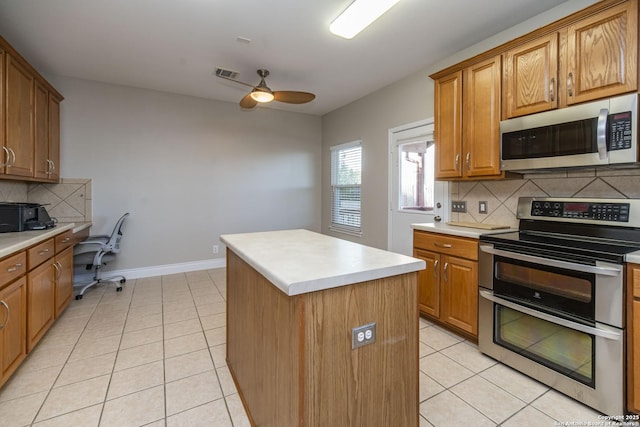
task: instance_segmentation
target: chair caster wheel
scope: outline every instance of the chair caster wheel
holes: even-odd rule
[[[120,282],[122,284],[126,283],[126,279],[121,279]]]
[[[118,292],[120,292],[124,289],[121,287],[117,287],[116,290]]]
[[[83,295],[76,295],[75,298],[77,300],[81,300],[83,297]]]

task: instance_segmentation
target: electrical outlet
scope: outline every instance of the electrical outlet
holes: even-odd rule
[[[487,201],[479,201],[479,213],[482,214],[487,214],[488,212],[488,205]]]
[[[451,212],[456,213],[465,213],[467,212],[466,205],[466,201],[452,201],[451,204]]]
[[[213,246],[212,250],[214,254],[220,253],[219,252],[219,245],[213,245]]]
[[[352,329],[352,349],[354,349],[376,342],[376,323],[371,323],[369,324],[363,325]]]

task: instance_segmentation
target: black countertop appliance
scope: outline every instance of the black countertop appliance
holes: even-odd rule
[[[32,230],[41,230],[51,228],[55,226],[55,221],[51,219],[44,206],[40,204],[34,203],[6,202],[0,202],[0,233],[11,232],[16,232]]]

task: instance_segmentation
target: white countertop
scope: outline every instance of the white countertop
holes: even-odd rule
[[[626,254],[625,258],[625,262],[631,263],[640,264],[640,251],[637,251],[632,253]]]
[[[71,230],[75,233],[91,226],[91,223],[58,223],[55,227],[44,230],[37,230],[18,232],[0,233],[0,258],[4,257],[39,243],[65,231]]]
[[[451,235],[478,239],[480,235],[501,233],[517,231],[517,228],[498,229],[493,230],[449,225],[445,223],[417,223],[415,224],[411,224],[411,229],[417,230],[438,233]]]
[[[423,270],[426,266],[423,260],[366,246],[306,230],[290,230],[224,235],[220,239],[231,250],[286,294],[291,296],[316,291]]]

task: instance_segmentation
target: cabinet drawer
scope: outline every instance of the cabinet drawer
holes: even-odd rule
[[[451,255],[471,260],[478,260],[478,242],[474,239],[467,239],[434,233],[414,231],[414,247],[430,251],[433,251],[448,255]]]
[[[26,273],[26,269],[27,257],[26,252],[21,252],[6,258],[0,261],[0,288]]]
[[[58,235],[54,237],[55,243],[55,253],[60,253],[61,251],[74,244],[74,234],[72,230],[67,230],[67,231]]]
[[[28,267],[30,270],[34,268],[54,255],[55,246],[54,239],[50,239],[42,243],[27,250]]]

